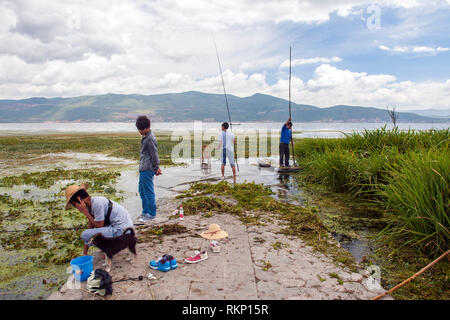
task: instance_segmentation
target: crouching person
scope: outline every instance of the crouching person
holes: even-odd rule
[[[66,204],[66,210],[73,206],[86,216],[88,223],[88,229],[82,232],[81,237],[84,243],[83,255],[88,255],[88,250],[91,245],[91,238],[98,233],[102,233],[104,237],[109,238],[116,237],[122,235],[123,231],[129,227],[133,227],[133,223],[126,209],[117,203],[104,197],[90,197],[87,191],[87,185],[83,184],[80,186],[76,185],[72,185],[66,188],[65,193],[67,201]]]

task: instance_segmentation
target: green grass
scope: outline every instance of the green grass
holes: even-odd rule
[[[450,237],[449,209],[450,159],[449,143],[450,130],[409,131],[403,132],[397,129],[389,130],[384,128],[372,131],[365,131],[359,134],[352,134],[340,139],[303,139],[296,142],[295,154],[303,171],[302,176],[306,181],[325,185],[333,191],[348,194],[354,198],[367,203],[368,208],[376,206],[383,208],[391,220],[384,233],[396,239],[402,239],[403,244],[414,246],[426,255],[435,256],[449,249]]]
[[[300,238],[308,245],[331,258],[336,262],[354,269],[354,259],[347,251],[330,243],[328,237],[328,231],[321,221],[317,213],[309,208],[282,202],[274,199],[272,189],[262,184],[250,183],[246,182],[233,185],[225,181],[221,181],[215,184],[207,183],[194,183],[177,198],[183,198],[183,205],[186,215],[191,215],[208,213],[208,215],[225,213],[236,215],[241,222],[248,225],[261,225],[280,222],[280,228],[279,233]],[[272,246],[275,250],[282,249],[286,245],[276,241]],[[225,201],[228,199],[233,201]]]
[[[413,153],[400,164],[396,163],[389,165],[391,172],[385,185],[380,193],[387,209],[392,213],[396,221],[386,233],[404,240],[405,245],[410,244],[418,247],[421,251],[430,253],[433,257],[449,249],[450,239],[450,220],[449,216],[450,196],[450,158],[448,153],[436,153],[429,151],[428,153],[422,154]]]
[[[134,160],[139,160],[140,143],[141,139],[138,133],[136,134],[97,134],[93,135],[85,134],[51,135],[27,136],[0,137],[0,159],[14,159],[33,158],[40,155],[44,155],[49,153],[68,152],[101,153],[110,156],[119,157]],[[158,136],[158,150],[161,164],[166,165],[173,164],[170,158],[173,147],[179,142],[170,140],[169,136]]]

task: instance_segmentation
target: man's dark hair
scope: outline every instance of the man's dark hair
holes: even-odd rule
[[[151,124],[150,120],[147,116],[143,115],[137,118],[136,123],[135,123],[138,130],[144,130],[148,128],[150,128],[150,124]]]
[[[227,122],[223,122],[225,123],[222,123],[222,127],[225,129],[228,129],[229,128],[229,124]]]
[[[287,125],[291,127],[292,127],[292,122],[288,122]]]
[[[89,195],[86,190],[82,189],[79,190],[73,194],[69,202],[72,204],[75,203],[80,203],[78,199],[78,196],[80,199],[84,199],[88,197],[89,197]]]

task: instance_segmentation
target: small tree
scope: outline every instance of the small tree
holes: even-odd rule
[[[393,105],[392,110],[388,105],[386,108],[390,118],[395,128],[398,118],[398,113],[396,111],[396,107],[394,106]]]

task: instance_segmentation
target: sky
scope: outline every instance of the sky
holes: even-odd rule
[[[291,92],[293,102],[324,107],[343,104],[383,108],[394,105],[397,110],[450,109],[450,0],[315,0],[218,1],[214,0],[120,1],[48,0],[0,0],[0,99],[20,99],[32,97],[69,97],[111,93],[132,94],[154,94],[193,91],[223,93],[214,44],[215,39],[220,57],[227,93],[242,97],[262,93],[288,99],[289,49],[292,46],[292,76]]]

